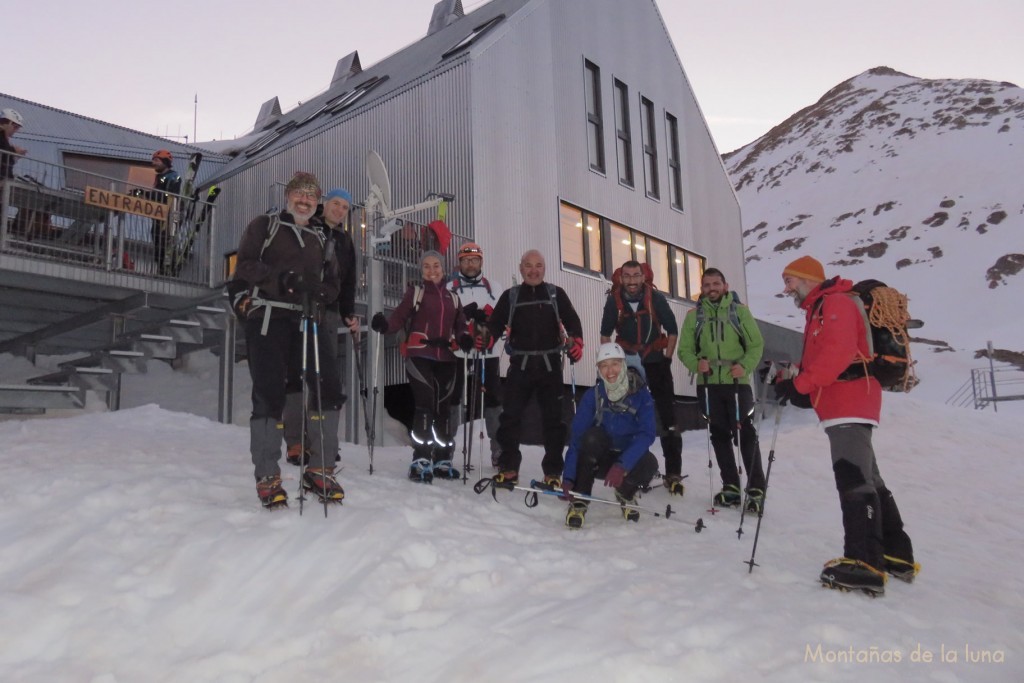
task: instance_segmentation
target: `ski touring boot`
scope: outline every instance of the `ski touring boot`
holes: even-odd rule
[[[306,468],[302,480],[302,490],[314,493],[321,502],[341,503],[344,497],[344,491],[335,478],[333,468],[324,469],[316,468]]]
[[[920,571],[921,565],[915,562],[910,562],[888,555],[884,555],[885,569],[888,574],[894,578],[898,579],[907,583],[912,583],[917,575]]]
[[[819,578],[824,587],[846,591],[860,590],[872,597],[884,595],[887,577],[885,573],[876,569],[864,562],[843,557],[832,560],[825,564]]]
[[[755,514],[760,514],[763,508],[764,496],[764,492],[762,489],[754,488],[746,489],[746,498],[745,509],[747,513]]]
[[[408,475],[409,479],[415,482],[420,483],[428,484],[432,483],[433,477],[433,466],[431,460],[424,458],[420,458],[415,460],[411,463]]]
[[[739,507],[741,500],[741,496],[739,487],[734,485],[725,485],[719,493],[715,495],[713,500],[714,504],[724,508],[728,508]]]
[[[679,475],[665,475],[663,478],[664,488],[672,495],[684,496],[685,491],[685,487],[682,480],[683,478]]]
[[[560,475],[545,475],[543,481],[546,486],[550,486],[552,490],[560,490],[562,484]]]
[[[432,473],[434,478],[450,480],[455,480],[459,479],[461,475],[460,471],[453,466],[452,461],[449,459],[434,462],[432,468]]]
[[[304,452],[304,463],[303,460],[303,450],[301,444],[293,444],[288,446],[286,458],[288,463],[294,466],[299,466],[304,464],[308,465],[310,461],[310,452],[308,448]]]
[[[274,509],[282,507],[288,507],[287,494],[283,488],[281,483],[281,479],[279,475],[271,475],[262,478],[257,481],[257,494],[263,507],[269,509]]]
[[[585,521],[585,517],[588,507],[588,502],[581,500],[575,500],[569,503],[565,521],[566,528],[575,529],[579,529],[583,527]]]
[[[518,471],[508,470],[499,473],[493,477],[492,481],[497,485],[504,485],[505,487],[517,485],[519,480],[519,476]]]
[[[640,518],[640,511],[630,506],[636,505],[636,495],[628,497],[625,496],[617,490],[615,492],[615,498],[620,504],[623,517],[626,521],[638,522]]]

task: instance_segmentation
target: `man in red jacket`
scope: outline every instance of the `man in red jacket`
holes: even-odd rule
[[[897,504],[880,475],[871,441],[873,429],[878,426],[881,406],[881,384],[866,371],[870,356],[869,335],[861,301],[851,294],[853,282],[836,277],[826,280],[822,263],[806,255],[790,263],[783,271],[784,293],[793,297],[797,306],[806,312],[803,353],[797,374],[776,380],[774,391],[782,404],[789,402],[801,408],[814,408],[829,439],[834,475],[840,498],[844,530],[844,557],[828,562],[820,576],[822,583],[830,588],[857,589],[883,595],[887,573],[910,583],[920,568],[914,561],[911,540],[904,530]]]

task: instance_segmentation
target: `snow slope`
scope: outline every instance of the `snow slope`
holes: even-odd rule
[[[798,255],[811,254],[826,264],[826,275],[840,274],[853,280],[879,278],[909,295],[911,315],[925,321],[914,347],[923,383],[915,393],[944,401],[969,377],[969,368],[981,365],[973,356],[991,340],[996,348],[1023,353],[1024,319],[1019,313],[1024,288],[1024,184],[1024,90],[1012,84],[980,80],[924,80],[882,67],[870,70],[839,85],[758,140],[725,157],[743,210],[750,303],[758,317],[801,330],[804,317],[781,292],[781,270]]]
[[[882,681],[1012,681],[1024,676],[1024,638],[1019,627],[1024,581],[1013,569],[1024,558],[1019,487],[1024,468],[1013,444],[1024,440],[1024,425],[1006,416],[942,407],[904,395],[889,397],[877,443],[883,473],[901,505],[924,572],[912,586],[892,580],[882,599],[821,589],[815,580],[822,562],[841,553],[841,525],[824,436],[809,413],[784,410],[754,572],[747,573],[756,520],[747,518],[741,539],[737,511],[708,515],[707,444],[699,431],[685,434],[684,471],[691,475],[682,501],[654,488],[641,502],[662,513],[670,502],[677,516],[625,523],[612,506],[595,506],[579,533],[563,528],[564,504],[549,496],[527,510],[520,494],[478,495],[459,481],[420,486],[404,479],[409,454],[399,447],[376,449],[374,475],[368,475],[366,450],[343,446],[345,504],[324,514],[319,504],[267,513],[258,507],[247,452],[247,429],[151,406],[51,420],[8,420],[0,423],[6,504],[0,512],[0,643],[0,669],[4,681],[402,681]],[[540,449],[529,448],[523,475],[540,475]],[[909,661],[917,648],[934,654],[931,664]],[[286,487],[294,495],[296,470],[286,467]],[[958,662],[938,662],[941,649],[958,653]],[[698,535],[689,523],[700,515],[708,527]],[[771,435],[771,415],[763,428],[766,457]],[[991,661],[971,663],[965,649]]]

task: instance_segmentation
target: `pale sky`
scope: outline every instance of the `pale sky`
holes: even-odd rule
[[[193,138],[194,96],[199,100],[195,128],[200,140],[231,138],[249,132],[262,102],[276,95],[285,111],[327,89],[337,60],[356,49],[365,68],[425,35],[435,0],[317,0],[226,2],[219,0],[175,0],[157,3],[122,0],[55,1],[18,2],[5,14],[3,43],[6,59],[0,82],[0,92],[151,133]],[[980,78],[1024,85],[1024,0],[657,0],[660,9],[721,153],[752,141],[841,82],[877,65],[925,78]],[[480,0],[463,0],[467,12],[485,3]]]

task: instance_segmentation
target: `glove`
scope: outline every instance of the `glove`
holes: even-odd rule
[[[571,344],[566,352],[573,364],[581,360],[583,351],[584,343],[582,337],[576,337],[571,340]]]
[[[624,467],[618,463],[614,463],[609,469],[605,477],[604,484],[606,487],[619,488],[622,484],[627,473]]]
[[[474,348],[479,351],[483,352],[488,351],[494,346],[494,340],[487,328],[483,328],[474,339]]]
[[[475,319],[475,317],[479,309],[478,305],[475,301],[463,306],[463,312],[465,317],[469,320]]]
[[[574,485],[573,480],[563,479],[561,486],[562,493],[557,497],[561,500],[568,502],[572,502],[574,499],[572,492]]]
[[[279,284],[282,292],[291,294],[308,292],[313,291],[320,284],[307,278],[303,274],[292,271],[288,271],[279,275]]]
[[[773,385],[775,396],[781,405],[791,404],[795,407],[807,409],[812,407],[810,396],[806,394],[802,394],[796,390],[792,379],[786,379],[777,382]]]
[[[461,334],[458,339],[458,346],[463,352],[467,353],[471,351],[474,347],[474,340],[472,336],[468,334]]]
[[[386,316],[382,312],[378,312],[371,318],[371,328],[375,331],[381,334],[385,333],[388,328],[388,321]]]
[[[235,294],[232,300],[232,310],[240,322],[245,322],[252,307],[252,298],[248,290],[241,290]]]

